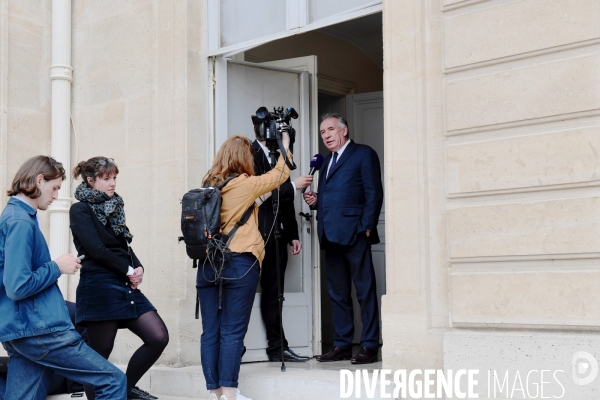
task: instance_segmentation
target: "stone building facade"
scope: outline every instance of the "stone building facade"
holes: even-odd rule
[[[385,261],[386,291],[382,299],[383,365],[387,369],[472,368],[483,370],[564,370],[568,398],[591,400],[600,388],[599,382],[583,387],[570,381],[572,354],[583,350],[600,358],[600,304],[597,298],[600,279],[600,0],[384,0],[381,6],[383,26],[384,165],[386,236]],[[174,367],[199,364],[200,324],[194,320],[195,276],[182,246],[177,244],[181,194],[199,185],[215,150],[207,5],[203,0],[160,0],[96,1],[72,1],[72,119],[70,163],[101,154],[117,159],[120,170],[118,192],[124,197],[135,249],[146,265],[145,291],[165,318],[172,339],[160,362]],[[6,188],[24,158],[51,152],[52,0],[0,0],[0,187]],[[121,334],[111,360],[124,364],[139,340],[129,333]],[[73,299],[78,278],[70,277],[65,289],[67,298]],[[50,237],[50,212],[42,216],[43,233]]]

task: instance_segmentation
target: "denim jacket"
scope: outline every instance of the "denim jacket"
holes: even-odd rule
[[[11,197],[0,217],[0,341],[2,342],[60,331],[73,329],[65,302],[56,282],[61,274],[57,264],[51,260],[49,250],[36,218],[36,210],[18,199]]]

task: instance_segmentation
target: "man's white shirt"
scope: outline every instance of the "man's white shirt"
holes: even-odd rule
[[[347,141],[346,142],[337,152],[337,158],[336,163],[339,162],[341,156],[344,151],[348,145],[351,141],[351,139]],[[326,177],[328,177],[331,166],[333,161],[333,156],[330,161],[328,166],[327,173]]]

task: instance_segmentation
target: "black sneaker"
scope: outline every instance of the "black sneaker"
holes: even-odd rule
[[[152,395],[136,386],[131,389],[130,390],[127,397],[128,400],[156,400],[159,398],[157,397]]]

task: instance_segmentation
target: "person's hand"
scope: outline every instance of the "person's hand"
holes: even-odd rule
[[[53,261],[57,264],[61,274],[71,274],[71,275],[76,273],[80,270],[81,266],[81,260],[71,254],[64,254]]]
[[[289,148],[290,143],[290,139],[289,135],[285,130],[282,134],[282,143],[285,149],[288,150]]]
[[[313,180],[313,176],[311,175],[306,175],[298,177],[294,180],[294,184],[297,190],[303,189],[311,185],[311,184]]]
[[[370,229],[369,231],[368,229],[365,233],[367,238],[368,237],[369,237],[371,233]]]
[[[293,240],[292,243],[292,249],[290,252],[291,255],[295,255],[299,254],[302,248],[302,243],[298,240]]]
[[[312,206],[316,204],[317,202],[317,195],[312,191],[306,191],[303,196],[306,203],[310,206]]]
[[[128,277],[131,283],[131,288],[135,290],[142,282],[144,273],[144,269],[140,266],[136,268],[135,267],[134,274],[129,276]]]

